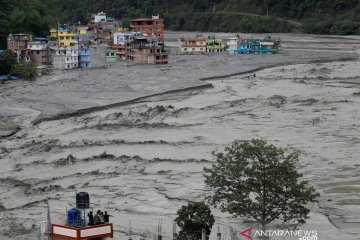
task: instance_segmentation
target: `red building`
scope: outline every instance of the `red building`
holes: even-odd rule
[[[132,31],[141,31],[145,34],[152,35],[158,37],[160,42],[164,42],[164,19],[159,18],[159,15],[156,15],[151,18],[142,18],[134,19],[130,21],[130,27]]]

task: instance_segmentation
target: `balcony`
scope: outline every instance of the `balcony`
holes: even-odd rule
[[[82,239],[85,240],[95,238],[113,238],[113,227],[112,223],[107,223],[109,224],[104,224],[86,227],[78,228],[66,226],[64,225],[52,224],[52,236],[55,237],[61,237],[61,239],[67,239],[71,240],[75,239],[78,240]]]

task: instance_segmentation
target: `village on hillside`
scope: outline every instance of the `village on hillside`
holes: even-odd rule
[[[32,34],[16,33],[9,34],[8,39],[8,48],[17,54],[17,61],[31,62],[38,68],[50,68],[62,70],[80,68],[93,68],[105,66],[121,60],[129,60],[137,63],[152,64],[167,64],[169,61],[169,51],[165,50],[164,37],[164,20],[158,15],[153,15],[152,18],[139,18],[130,20],[130,28],[123,28],[121,21],[116,20],[112,17],[107,16],[103,11],[97,14],[93,14],[91,20],[88,25],[78,25],[60,26],[51,29],[49,37],[33,37]],[[234,37],[226,39],[219,39],[215,36],[205,36],[198,34],[193,37],[181,37],[179,40],[179,49],[181,54],[216,54],[220,53],[237,54],[259,54],[278,53],[281,44],[279,39],[272,39],[269,35],[262,39],[248,38],[242,38],[238,35]]]

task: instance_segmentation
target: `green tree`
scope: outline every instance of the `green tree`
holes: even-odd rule
[[[37,72],[36,73],[36,69],[33,63],[29,62],[22,61],[14,67],[11,71],[11,74],[15,76],[29,80],[35,80]]]
[[[310,211],[306,206],[308,202],[313,202],[318,194],[313,187],[308,186],[308,182],[301,180],[302,175],[296,169],[298,158],[296,153],[285,154],[285,149],[278,148],[261,140],[254,139],[244,143],[236,141],[230,146],[226,147],[224,152],[213,153],[217,158],[216,163],[210,168],[204,168],[205,184],[215,192],[208,199],[210,203],[218,207],[223,211],[261,224],[264,231],[268,224],[276,220],[280,221],[284,224],[299,224],[304,223],[307,218]]]
[[[10,72],[14,67],[17,63],[17,61],[16,54],[12,51],[8,49],[9,50],[5,50],[5,52],[1,55],[0,56],[0,74],[2,75],[6,75],[10,73]]]
[[[196,240],[201,239],[202,235],[202,229],[205,229],[207,238],[208,239],[211,232],[211,229],[215,221],[210,209],[204,202],[200,202],[196,203],[190,203],[186,206],[182,206],[177,212],[178,217],[174,220],[181,229],[178,236],[178,240],[185,240],[189,238]]]

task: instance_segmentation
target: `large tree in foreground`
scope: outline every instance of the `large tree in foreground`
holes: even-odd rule
[[[214,217],[210,209],[206,204],[202,202],[196,203],[190,203],[186,206],[182,206],[177,212],[177,217],[175,221],[180,228],[178,239],[181,240],[185,240],[190,239],[197,240],[202,238],[202,229],[205,229],[206,233],[206,238],[208,239],[211,232],[212,227],[215,221]]]
[[[302,175],[298,173],[296,168],[298,159],[298,155],[295,153],[286,154],[284,149],[266,143],[266,141],[254,139],[248,142],[243,143],[236,141],[230,146],[226,147],[224,152],[213,153],[217,159],[216,163],[210,168],[204,168],[205,184],[213,190],[213,195],[208,198],[209,202],[222,210],[222,211],[260,223],[265,231],[266,225],[276,220],[286,224],[294,224],[304,223],[307,218],[310,211],[306,206],[308,202],[313,202],[317,194],[313,187],[309,187],[306,181],[301,180]]]

